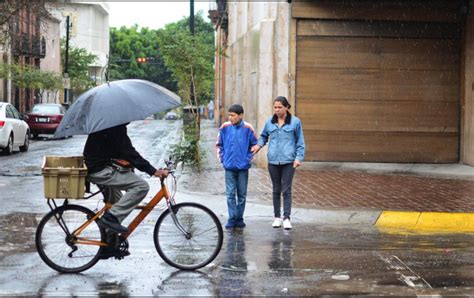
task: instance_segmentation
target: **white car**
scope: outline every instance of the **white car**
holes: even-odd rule
[[[30,130],[28,124],[24,121],[22,116],[13,105],[4,102],[0,102],[0,148],[4,154],[8,155],[12,154],[15,147],[18,147],[21,152],[27,152],[29,145],[29,134]]]

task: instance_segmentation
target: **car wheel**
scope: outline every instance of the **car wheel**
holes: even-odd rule
[[[8,140],[7,146],[3,149],[3,153],[6,155],[11,155],[13,152],[13,140],[14,142],[13,136],[11,133],[10,136]]]
[[[29,133],[28,131],[25,135],[25,138],[24,145],[19,147],[19,148],[21,152],[25,152],[28,151],[29,147]]]
[[[34,139],[37,139],[38,137],[38,133],[32,133]]]

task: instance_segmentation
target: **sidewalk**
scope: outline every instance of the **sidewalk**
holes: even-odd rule
[[[458,226],[465,231],[474,231],[474,167],[462,165],[385,164],[375,163],[332,163],[306,162],[296,173],[293,186],[293,206],[303,208],[372,211],[383,211],[377,224],[392,226],[408,222],[410,227],[422,224],[420,220],[435,211],[431,225],[436,224],[436,229],[439,229],[439,218],[448,216],[446,220],[455,230]],[[219,195],[225,196],[224,172],[217,160],[214,146],[218,129],[211,121],[203,120],[201,128],[201,146],[206,155],[201,173],[189,173],[181,178],[182,189],[195,193]],[[252,167],[250,171],[248,193],[248,201],[252,203],[271,204],[271,182],[266,169]]]

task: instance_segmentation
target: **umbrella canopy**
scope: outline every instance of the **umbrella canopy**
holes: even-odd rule
[[[167,89],[149,81],[131,79],[110,82],[89,90],[78,97],[68,110],[65,115],[55,133],[54,137],[58,138],[68,136],[82,134],[88,134],[122,124],[137,120],[141,120],[154,114],[160,112],[175,108],[180,105],[180,97]]]

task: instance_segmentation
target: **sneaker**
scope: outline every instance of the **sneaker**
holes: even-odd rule
[[[290,219],[286,218],[288,219],[284,219],[283,224],[283,228],[286,230],[288,230],[292,229],[292,225],[291,224]]]
[[[235,227],[235,225],[233,223],[229,222],[225,225],[226,230],[227,229],[234,229]]]
[[[112,214],[110,212],[106,212],[99,220],[97,224],[103,228],[109,229],[118,233],[124,233],[128,232],[128,228],[125,227],[121,225],[117,218]]]
[[[243,222],[239,222],[235,224],[235,227],[238,228],[245,228],[246,226],[246,224],[242,221]]]
[[[282,225],[282,219],[280,218],[275,218],[272,224],[272,227],[275,228],[280,228]]]

